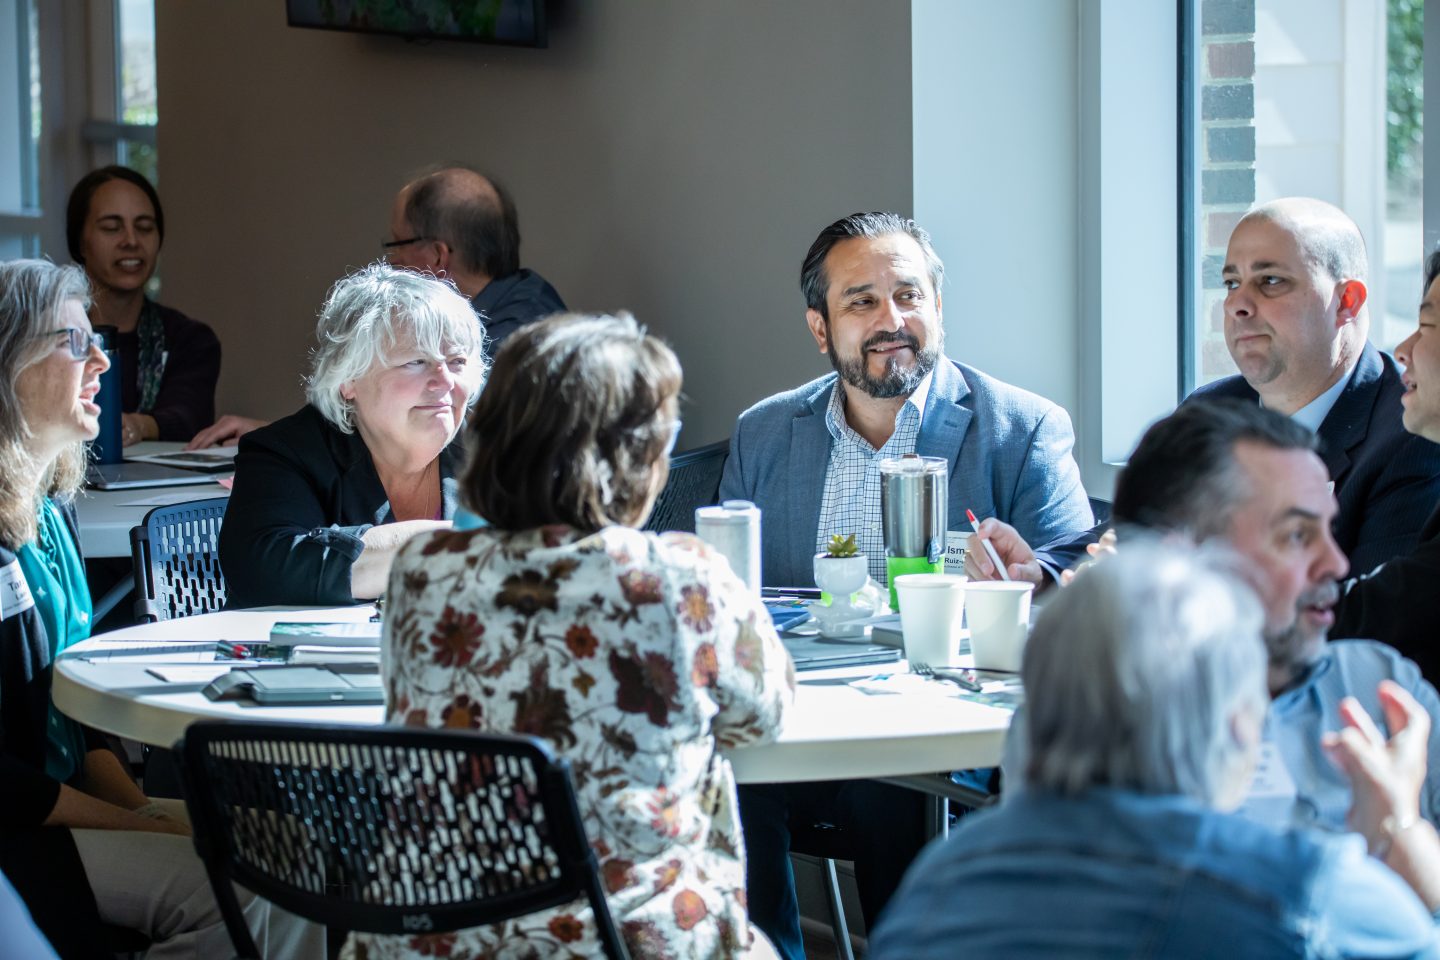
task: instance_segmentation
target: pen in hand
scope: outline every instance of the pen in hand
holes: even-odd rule
[[[966,515],[977,539],[979,540],[1003,581],[1009,582],[1011,579],[1005,567],[992,544],[980,534],[979,523],[973,511],[967,508]]]

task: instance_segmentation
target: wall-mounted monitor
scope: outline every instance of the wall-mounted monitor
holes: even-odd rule
[[[396,35],[408,38],[453,40],[535,47],[546,47],[545,0],[285,0],[289,26]]]

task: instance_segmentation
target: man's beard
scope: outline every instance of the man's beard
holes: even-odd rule
[[[938,345],[921,349],[917,338],[906,332],[879,333],[863,343],[856,358],[843,359],[837,354],[833,337],[827,338],[828,353],[834,369],[842,381],[877,399],[884,399],[908,396],[916,390],[923,379],[934,368],[939,356]],[[897,358],[893,356],[887,359],[883,373],[877,377],[868,372],[867,353],[870,349],[888,343],[900,343],[908,346],[915,356],[915,362],[908,370],[901,367]]]
[[[1311,606],[1333,607],[1339,596],[1338,585],[1332,581],[1307,591],[1298,598],[1294,619],[1290,625],[1277,631],[1266,630],[1264,638],[1271,669],[1291,680],[1318,657],[1325,637],[1325,631],[1308,626],[1303,617],[1304,610]]]

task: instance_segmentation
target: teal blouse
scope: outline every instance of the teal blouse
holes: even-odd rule
[[[69,528],[59,510],[49,498],[40,503],[36,541],[21,546],[17,558],[50,641],[52,662],[58,653],[90,636],[92,609],[83,563]],[[83,731],[78,723],[57,710],[52,701],[47,725],[48,741],[46,773],[60,782],[70,781],[80,769],[85,751]]]

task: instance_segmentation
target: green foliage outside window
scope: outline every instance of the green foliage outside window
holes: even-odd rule
[[[1409,181],[1420,176],[1423,111],[1423,19],[1424,0],[1387,0],[1387,170],[1392,180]]]

